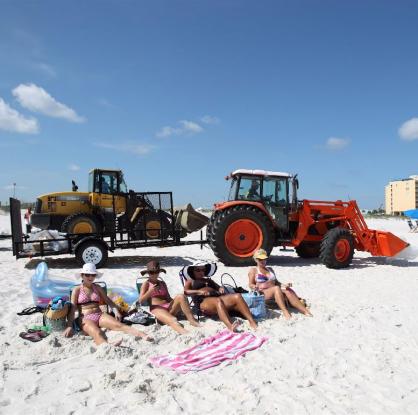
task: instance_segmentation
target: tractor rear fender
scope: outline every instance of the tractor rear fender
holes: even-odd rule
[[[218,203],[214,205],[214,209],[216,212],[225,210],[225,209],[233,207],[239,205],[248,205],[253,206],[261,210],[270,219],[273,224],[275,224],[275,223],[271,215],[262,203],[258,202],[244,201],[237,200],[235,201],[230,201],[226,202]]]

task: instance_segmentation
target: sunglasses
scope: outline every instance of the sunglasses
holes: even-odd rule
[[[194,268],[194,271],[197,272],[205,272],[206,271],[205,268]]]
[[[151,275],[155,275],[160,273],[160,271],[149,271],[147,272]]]
[[[83,275],[87,277],[96,277],[96,274],[88,274],[84,273]]]

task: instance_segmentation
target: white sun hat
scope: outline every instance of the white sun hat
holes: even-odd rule
[[[95,264],[91,263],[85,263],[83,266],[81,271],[79,272],[80,276],[83,274],[85,274],[96,275],[96,277],[100,277],[102,275],[101,273],[97,271]]]

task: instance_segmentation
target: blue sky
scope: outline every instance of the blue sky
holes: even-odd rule
[[[71,189],[71,178],[76,180],[81,190],[87,190],[87,173],[92,167],[123,168],[129,187],[138,191],[173,191],[175,204],[190,202],[195,206],[210,206],[226,197],[228,184],[223,177],[235,168],[251,168],[299,173],[301,197],[320,200],[357,199],[362,208],[377,208],[384,202],[384,187],[388,181],[418,173],[418,3],[414,1],[221,1],[75,1],[66,3],[53,1],[3,1],[0,7],[0,200],[4,202],[13,194],[13,182],[17,198],[32,202],[38,194]]]

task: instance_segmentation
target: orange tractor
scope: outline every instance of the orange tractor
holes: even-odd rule
[[[226,265],[238,266],[252,264],[252,254],[261,247],[270,253],[274,246],[294,247],[298,255],[303,258],[319,257],[328,268],[343,268],[350,265],[355,249],[359,251],[367,251],[375,256],[394,256],[409,245],[391,233],[369,229],[355,201],[319,201],[305,200],[297,201],[298,178],[287,173],[258,170],[247,170],[241,169],[235,171],[225,178],[232,181],[228,201],[215,204],[215,209],[210,219],[207,229],[208,241],[216,256]]]

